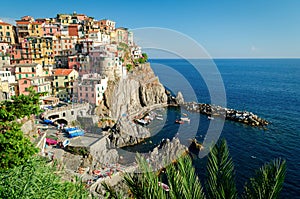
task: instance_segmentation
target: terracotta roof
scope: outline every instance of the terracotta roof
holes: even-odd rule
[[[0,25],[10,25],[11,27],[11,24],[0,21]]]
[[[29,24],[31,22],[27,21],[16,21],[16,24]]]
[[[57,76],[67,76],[74,70],[72,69],[57,69],[55,70],[54,71],[54,75]]]

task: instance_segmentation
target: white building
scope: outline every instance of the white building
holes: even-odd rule
[[[133,47],[131,49],[131,55],[133,59],[137,59],[141,57],[142,57],[142,52],[141,47],[137,46]]]
[[[15,76],[11,74],[11,71],[0,71],[0,78],[2,82],[5,81],[6,81],[11,84],[11,83],[15,83],[16,82],[15,80]]]

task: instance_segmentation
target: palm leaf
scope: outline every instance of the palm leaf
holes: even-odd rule
[[[209,198],[220,199],[232,199],[237,198],[237,191],[235,183],[235,179],[234,168],[232,160],[229,155],[229,152],[226,141],[223,139],[214,146],[210,153],[208,158],[207,169],[208,174],[206,187]]]
[[[201,199],[205,198],[201,184],[197,176],[196,176],[194,167],[193,167],[191,158],[188,156],[184,156],[180,158],[179,158],[176,164],[174,165],[170,165],[167,169],[167,174],[168,182],[170,189],[170,194],[171,198],[181,198],[190,199],[197,198]]]
[[[255,177],[250,179],[250,182],[245,184],[245,190],[243,196],[243,198],[252,199],[260,198],[261,199],[273,199],[278,198],[284,182],[286,170],[286,160],[276,159],[275,160],[261,167],[259,171],[257,172]]]

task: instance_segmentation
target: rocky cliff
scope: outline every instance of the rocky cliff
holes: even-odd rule
[[[141,110],[145,107],[149,107],[156,104],[163,104],[167,103],[167,97],[165,89],[156,76],[151,68],[149,63],[146,63],[135,68],[130,72],[127,77],[114,82],[110,82],[109,87],[105,93],[104,99],[104,112],[110,117],[116,120],[120,118],[124,114],[132,114]]]
[[[118,147],[128,145],[136,144],[145,138],[150,136],[150,132],[145,128],[132,122],[132,116],[141,112],[155,105],[162,104],[167,104],[168,98],[164,86],[161,84],[151,68],[149,63],[147,63],[134,68],[131,72],[130,71],[127,77],[109,83],[109,85],[104,97],[104,102],[100,114],[107,116],[116,121],[116,123],[110,130],[110,135],[109,137],[113,145]]]

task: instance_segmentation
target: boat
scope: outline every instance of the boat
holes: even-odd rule
[[[55,145],[59,142],[58,141],[50,138],[46,138],[46,144],[51,145]]]
[[[208,116],[209,121],[210,120],[214,120],[214,117]]]
[[[156,117],[157,120],[163,120],[163,118],[161,117]]]
[[[190,122],[190,118],[186,117],[181,117],[180,120],[188,122]]]
[[[251,158],[256,159],[256,156],[253,156],[252,154]]]
[[[184,121],[180,120],[175,120],[175,123],[182,124],[184,124]]]
[[[143,119],[136,119],[137,122],[142,125],[147,125],[149,123]]]
[[[67,139],[62,143],[63,147],[69,146],[68,145],[70,144],[70,140]]]
[[[185,113],[183,113],[184,116],[189,116]]]
[[[77,131],[70,133],[69,131],[69,136],[67,137],[72,138],[80,136],[83,136],[84,135],[84,131]]]

